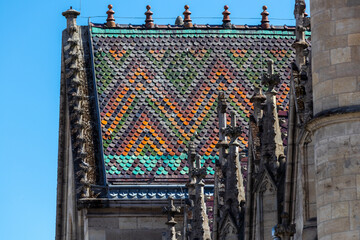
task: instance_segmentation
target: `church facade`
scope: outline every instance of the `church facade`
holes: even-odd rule
[[[151,6],[146,7],[144,25],[119,24],[115,21],[113,8],[109,5],[107,22],[103,24],[89,22],[89,26],[77,26],[76,19],[80,13],[72,8],[63,13],[67,21],[67,28],[63,31],[62,52],[56,239],[134,239],[201,239],[205,240],[240,239],[359,239],[358,182],[360,149],[359,90],[358,69],[360,37],[358,26],[360,3],[350,0],[311,0],[311,19],[306,15],[304,1],[296,0],[294,11],[296,26],[272,26],[269,21],[267,7],[263,7],[261,23],[255,26],[232,24],[228,6],[224,7],[222,25],[198,25],[192,22],[190,8],[186,5],[183,17],[178,17],[174,25],[157,25],[152,18]]]

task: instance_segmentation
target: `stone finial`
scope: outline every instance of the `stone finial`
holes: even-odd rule
[[[267,98],[263,95],[262,88],[260,87],[255,87],[255,89],[253,97],[251,97],[250,102],[254,103],[254,104],[259,102],[261,106],[261,102],[262,104],[266,99]]]
[[[304,15],[305,13],[305,11],[306,5],[304,0],[296,0],[295,2],[295,6],[294,11],[295,19]]]
[[[231,14],[228,10],[229,6],[228,8],[228,5],[225,5],[224,7],[225,11],[221,14],[223,14],[223,25],[226,29],[227,28],[231,26],[231,21],[229,15]]]
[[[183,26],[184,24],[183,18],[180,16],[178,16],[175,21],[175,25],[179,26]]]
[[[152,18],[153,13],[151,10],[150,12],[151,6],[149,5],[146,6],[147,11],[145,13],[146,16],[145,25],[146,28],[153,28],[154,26],[154,22]]]
[[[227,105],[224,92],[220,92],[219,96],[218,97],[218,112],[222,113],[226,113]]]
[[[107,21],[106,25],[108,26],[106,27],[112,28],[116,26],[115,21],[114,15],[115,13],[112,9],[113,7],[110,3],[108,6],[109,10],[106,12],[108,16],[106,21]]]
[[[263,74],[262,83],[267,86],[268,86],[268,92],[269,92],[273,91],[274,87],[280,83],[280,75],[274,73],[274,63],[271,59],[267,61],[268,68],[268,72]]]
[[[263,8],[263,12],[260,14],[262,15],[261,26],[263,29],[269,29],[270,27],[269,21],[268,17],[269,13],[267,10],[267,6],[264,5]]]
[[[190,142],[188,146],[188,154],[191,159],[194,158],[195,160],[196,152],[196,148],[194,143],[192,142]]]
[[[76,28],[76,19],[79,14],[80,16],[80,12],[75,10],[70,7],[71,8],[61,14],[67,19],[67,29],[70,30],[74,28],[75,26]]]
[[[190,18],[191,12],[189,11],[189,7],[190,6],[186,5],[184,6],[185,10],[183,13],[184,17],[184,27],[187,28],[192,28],[193,26],[192,22],[191,17]]]
[[[253,97],[249,100],[253,103],[254,107],[253,117],[254,117],[257,123],[259,123],[259,122],[262,117],[262,112],[264,102],[265,104],[266,98],[263,94],[262,89],[261,87],[256,87],[255,90]]]

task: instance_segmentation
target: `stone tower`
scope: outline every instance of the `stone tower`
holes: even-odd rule
[[[311,0],[312,52],[313,92],[314,108],[314,117],[308,125],[308,129],[313,133],[314,148],[316,171],[316,190],[318,235],[318,239],[359,239],[360,220],[360,195],[358,190],[360,185],[360,86],[360,0]]]

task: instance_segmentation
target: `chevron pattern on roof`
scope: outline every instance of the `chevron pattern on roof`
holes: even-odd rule
[[[215,146],[218,142],[217,99],[219,92],[224,91],[228,97],[229,113],[233,110],[239,114],[238,126],[243,126],[244,131],[240,138],[241,148],[246,156],[248,140],[248,122],[252,109],[251,99],[255,88],[259,86],[262,74],[266,69],[266,60],[273,59],[275,63],[275,71],[281,74],[281,82],[277,89],[277,103],[280,111],[287,111],[290,73],[290,62],[294,60],[294,53],[291,47],[293,40],[293,31],[281,30],[173,30],[105,29],[98,27],[92,27],[92,35],[95,78],[97,89],[105,166],[109,183],[146,181],[165,182],[186,182],[188,170],[186,152],[188,141],[194,141],[210,180],[214,172],[214,163],[218,158]]]

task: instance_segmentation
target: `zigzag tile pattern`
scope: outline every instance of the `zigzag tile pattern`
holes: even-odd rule
[[[260,85],[262,73],[266,71],[266,60],[273,59],[275,63],[275,71],[281,74],[281,83],[276,90],[279,110],[287,112],[290,72],[289,64],[294,58],[294,53],[291,47],[293,40],[293,31],[250,30],[165,30],[105,29],[93,27],[92,34],[95,75],[97,88],[105,166],[109,182],[125,181],[169,181],[180,182],[186,180],[188,171],[186,148],[189,141],[194,141],[210,179],[214,173],[214,163],[218,157],[215,146],[218,141],[217,100],[219,92],[224,91],[228,97],[228,110],[237,112],[239,116],[238,125],[243,126],[244,133],[239,137],[241,148],[246,156],[248,140],[248,122],[252,109],[251,99],[255,88]]]

